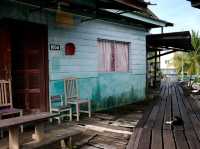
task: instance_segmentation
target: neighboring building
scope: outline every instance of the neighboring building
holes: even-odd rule
[[[50,108],[52,95],[64,95],[63,78],[74,76],[79,78],[79,89],[81,98],[87,98],[92,100],[92,109],[95,111],[132,103],[145,98],[146,80],[146,36],[151,28],[160,27],[171,26],[172,24],[158,19],[147,7],[149,5],[141,0],[130,2],[119,0],[110,1],[100,0],[93,2],[85,0],[83,1],[78,0],[70,1],[46,1],[30,0],[0,1],[0,53],[0,79],[12,78],[13,94],[13,103],[15,107],[22,108],[28,111],[48,111]],[[75,44],[76,50],[74,54],[68,55],[65,50],[66,44],[71,45]]]
[[[173,64],[173,58],[175,53],[173,53],[166,55],[162,56],[161,60],[160,61],[160,68],[163,75],[169,75],[173,76],[176,75],[176,69],[174,65]]]

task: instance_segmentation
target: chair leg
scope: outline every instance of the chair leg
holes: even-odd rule
[[[64,117],[61,117],[61,122],[65,121],[64,120]]]
[[[0,132],[0,138],[3,138],[3,129],[1,127]]]
[[[58,120],[58,124],[61,124],[61,118],[59,116]]]
[[[88,109],[89,117],[91,117],[91,101],[89,99],[88,104]]]
[[[80,109],[80,107],[78,103],[76,105],[76,111],[77,121],[79,121]]]
[[[53,118],[50,118],[49,121],[51,123],[53,123]]]
[[[3,128],[1,128],[0,131],[0,137],[2,140],[3,136]],[[0,119],[2,119],[2,115],[0,113]]]
[[[69,118],[71,122],[72,120],[72,108],[70,108],[69,113]]]

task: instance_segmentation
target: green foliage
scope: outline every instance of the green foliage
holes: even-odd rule
[[[175,53],[174,57],[173,58],[173,65],[175,66],[177,73],[177,74],[181,74],[182,69],[182,65],[185,67],[186,64],[184,63],[186,58],[186,55],[183,53]]]
[[[194,83],[200,83],[200,77],[199,76],[194,79]]]
[[[178,74],[180,74],[182,70],[182,63],[183,65],[183,69],[184,73],[187,73],[187,75],[198,75],[200,71],[200,41],[200,37],[198,32],[196,32],[192,31],[192,45],[194,49],[190,52],[186,53],[180,52],[182,53],[176,53],[173,59],[173,63],[176,68]]]

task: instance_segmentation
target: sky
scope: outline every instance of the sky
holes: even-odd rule
[[[195,9],[197,8],[192,7],[190,2],[186,0],[150,0],[152,4],[156,4],[158,5],[153,5],[148,7],[161,19],[169,22],[174,23],[174,27],[170,27],[164,28],[164,32],[187,31],[185,30],[192,31],[190,30],[200,31],[200,9]],[[155,33],[159,33],[162,31],[159,29],[154,29],[150,32]]]

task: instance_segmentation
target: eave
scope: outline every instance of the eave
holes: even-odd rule
[[[58,3],[57,0],[49,0],[45,1],[33,0],[17,0],[13,1],[16,2],[30,5],[36,7],[41,10],[41,9],[57,11],[59,5],[62,11],[67,12],[68,12],[90,18],[87,20],[94,20],[96,19],[101,20],[105,20],[107,21],[130,25],[142,26],[148,29],[153,28],[160,27],[173,26],[173,24],[150,16],[145,16],[142,12],[142,11],[146,13],[147,13],[147,4],[144,2],[131,2],[130,4],[129,0],[121,1],[123,0],[110,0],[113,2],[112,3],[108,3],[108,0],[96,0],[97,3],[90,3],[86,0],[83,4],[83,1],[79,0],[62,0]],[[120,8],[125,12],[128,11],[127,13],[123,13],[119,14],[108,11],[109,9],[106,9],[102,8],[104,3],[107,3],[109,4],[110,9],[112,5],[113,4],[113,8],[121,6]],[[10,0],[11,2],[14,0]]]
[[[119,14],[124,17],[126,17],[140,21],[146,23],[151,24],[152,28],[157,27],[162,27],[173,26],[173,23],[168,22],[163,20],[157,19],[151,17],[147,17],[141,14],[133,12],[128,12],[124,13]],[[107,11],[109,11],[108,9]]]
[[[158,51],[162,51],[172,49],[178,51],[183,51],[188,52],[193,50],[193,48],[191,42],[191,35],[189,31],[186,31],[182,32],[174,32],[170,33],[156,34],[151,34],[147,35],[146,40],[147,42],[148,52]]]
[[[158,52],[163,51],[163,52],[157,55],[152,56],[147,58],[147,60],[155,59],[156,57],[160,57],[169,54],[179,51],[184,52],[189,52],[194,50],[192,46],[191,40],[191,36],[189,31],[184,31],[186,32],[175,32],[171,33],[155,34],[151,34],[146,36],[147,48],[147,52]]]

